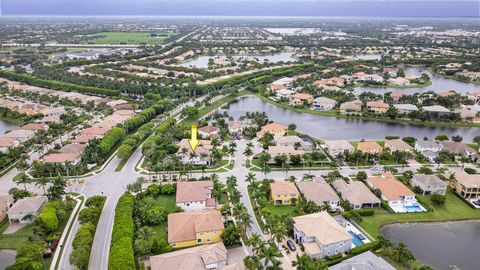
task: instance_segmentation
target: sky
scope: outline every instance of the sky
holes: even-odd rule
[[[480,17],[480,0],[0,0],[2,15],[134,15],[189,16],[357,16],[380,17]]]

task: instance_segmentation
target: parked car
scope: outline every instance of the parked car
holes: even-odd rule
[[[296,247],[292,240],[287,240],[287,245],[291,251],[296,251]]]

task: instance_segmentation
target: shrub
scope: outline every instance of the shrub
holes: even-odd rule
[[[443,195],[437,194],[436,193],[431,195],[430,199],[434,205],[439,206],[443,206],[445,204],[446,200],[446,196],[441,196]]]
[[[475,174],[478,172],[473,168],[465,168],[464,171],[468,174]]]
[[[80,227],[76,234],[74,239],[72,243],[73,248],[76,249],[81,247],[82,246],[89,246],[93,243],[93,239],[95,230],[95,226],[91,223],[86,223]]]
[[[80,224],[83,224],[89,222],[93,224],[97,224],[99,218],[101,213],[101,208],[99,207],[87,207],[89,208],[82,209],[79,214],[79,220]]]
[[[105,202],[106,198],[107,197],[103,196],[96,195],[91,197],[86,200],[85,205],[87,207],[98,207],[103,206],[104,202]]]
[[[111,243],[111,247],[109,257],[109,270],[126,269],[124,270],[132,269],[132,270],[136,269],[135,263],[133,246],[134,230],[133,214],[135,199],[133,195],[129,194],[125,194],[120,197],[115,210],[115,217],[112,234]]]
[[[126,132],[123,128],[117,127],[116,127],[112,129],[101,139],[99,146],[100,154],[101,156],[106,157],[107,154],[109,154],[113,147],[126,136]]]
[[[43,210],[41,212],[38,217],[38,219],[42,227],[48,232],[53,232],[58,229],[59,223],[59,221],[57,215],[57,209],[55,208],[55,204],[48,202],[45,206]]]
[[[375,212],[373,209],[363,209],[359,210],[355,210],[354,212],[358,213],[361,216],[373,216]]]
[[[354,256],[360,254],[369,250],[375,250],[379,248],[378,245],[378,241],[373,241],[375,242],[365,243],[364,245],[358,246],[350,250],[349,256],[350,255]]]

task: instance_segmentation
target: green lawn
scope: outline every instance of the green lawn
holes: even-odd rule
[[[157,205],[162,207],[169,213],[171,213],[174,209],[176,206],[175,199],[175,195],[160,195],[156,200]]]
[[[134,32],[100,32],[95,35],[103,36],[91,40],[96,44],[155,44],[159,44],[163,43],[164,39],[177,34],[172,32],[158,33]]]
[[[27,226],[22,228],[13,234],[5,235],[3,235],[3,233],[7,228],[9,225],[8,218],[5,218],[3,222],[0,225],[0,249],[16,249],[18,248],[27,241],[29,236],[33,235],[32,226],[30,225]]]
[[[469,219],[480,219],[480,210],[473,209],[449,190],[446,195],[446,204],[442,207],[433,207],[436,209],[432,212],[397,214],[391,214],[382,209],[375,209],[375,216],[363,217],[363,221],[359,223],[368,233],[374,237],[380,236],[379,230],[381,226],[392,223],[401,222],[417,222],[440,221],[466,220]],[[426,198],[422,201],[430,202],[429,198]]]
[[[284,205],[275,205],[271,204],[266,207],[273,215],[280,215],[287,214],[292,217],[297,216],[296,208],[292,206]]]

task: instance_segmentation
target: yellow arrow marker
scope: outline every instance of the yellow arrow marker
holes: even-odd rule
[[[189,141],[190,145],[192,149],[192,151],[196,151],[195,150],[199,143],[197,137],[197,125],[193,124],[191,128],[191,139]]]

